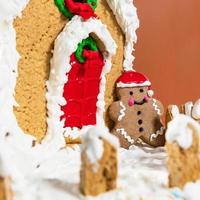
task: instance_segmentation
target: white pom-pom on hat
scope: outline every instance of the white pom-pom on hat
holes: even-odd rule
[[[147,93],[149,97],[153,97],[154,93],[154,91],[152,90],[148,90]]]

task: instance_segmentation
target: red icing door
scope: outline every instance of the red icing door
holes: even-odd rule
[[[63,97],[66,99],[67,103],[66,105],[61,107],[61,109],[64,113],[60,120],[65,119],[65,123],[64,127],[76,127],[80,128],[86,125],[96,125],[97,99],[98,95],[100,91],[100,87],[101,75],[104,64],[104,60],[103,57],[99,51],[95,51],[83,49],[83,57],[85,58],[85,62],[82,65],[75,56],[75,53],[71,55],[70,60],[70,64],[72,67],[70,71],[67,75],[68,75],[68,80],[64,87]]]

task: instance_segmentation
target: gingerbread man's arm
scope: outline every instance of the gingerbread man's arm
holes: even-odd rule
[[[154,99],[152,100],[153,102],[153,106],[154,108],[158,115],[159,114],[161,117],[164,113],[164,108],[163,104],[158,100]]]
[[[120,101],[116,101],[118,102],[114,102],[110,105],[109,110],[109,115],[111,119],[115,122],[117,122],[119,117],[120,109]]]

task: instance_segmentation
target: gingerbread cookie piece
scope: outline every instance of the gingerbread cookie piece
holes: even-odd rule
[[[5,200],[6,199],[5,194],[5,189],[4,180],[1,176],[0,178],[0,200]]]
[[[168,124],[168,128],[166,132],[166,147],[168,155],[168,163],[167,163],[169,174],[169,187],[178,187],[183,188],[186,183],[195,181],[200,179],[200,160],[199,156],[200,150],[199,142],[200,132],[200,126],[195,120],[188,116],[181,114],[177,114],[173,120]]]
[[[117,156],[118,140],[104,129],[100,129],[92,128],[82,137],[83,141],[83,144],[81,156],[82,163],[80,175],[80,190],[84,195],[88,195],[95,196],[110,190],[115,189],[117,185],[116,181],[118,173],[118,165]]]
[[[7,178],[0,177],[0,200],[12,200],[13,194],[12,196],[12,192],[10,186],[10,180],[11,179]]]
[[[183,105],[179,106],[179,107],[175,105],[169,105],[166,113],[166,127],[168,123],[175,117],[179,114],[181,113],[185,115],[189,116],[196,120],[196,121],[200,123],[200,99],[198,100],[193,104],[193,102],[188,102]]]
[[[115,102],[110,106],[109,112],[110,118],[114,121],[115,127],[111,132],[119,138],[122,147],[127,148],[134,144],[146,145],[147,144],[154,147],[163,146],[165,143],[164,129],[162,124],[160,118],[163,114],[164,110],[162,103],[156,99],[152,98],[154,92],[150,89],[151,83],[144,75],[134,71],[127,71],[122,74],[117,81],[117,95],[119,100]]]

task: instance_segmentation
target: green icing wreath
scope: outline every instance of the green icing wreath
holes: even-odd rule
[[[64,1],[66,0],[54,0],[56,5],[61,13],[66,17],[70,19],[73,17],[73,14],[69,12],[70,11],[66,8],[65,3]]]
[[[82,42],[78,44],[78,47],[75,53],[76,58],[78,59],[80,63],[84,63],[85,61],[85,59],[82,54],[83,54],[83,50],[85,46],[86,48],[86,46],[90,48],[91,50],[96,51],[98,50],[97,46],[94,40],[90,37],[87,38],[83,40],[82,41]]]

